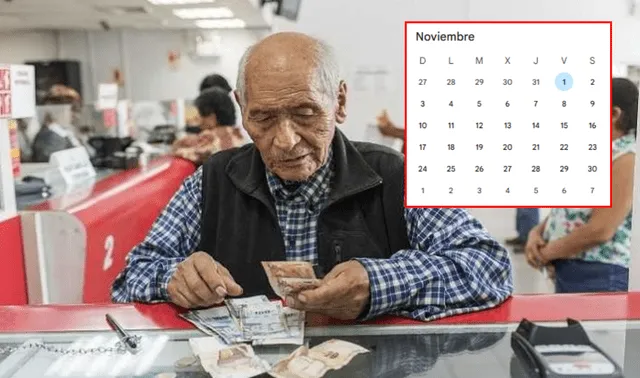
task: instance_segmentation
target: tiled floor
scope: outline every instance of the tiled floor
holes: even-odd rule
[[[520,253],[516,254],[512,251],[511,255],[514,272],[515,293],[552,293],[554,289],[551,281],[545,278],[543,274],[533,269],[527,264],[523,254]],[[469,209],[468,211],[483,223],[490,233],[501,242],[516,235],[515,226],[515,209]],[[543,209],[541,217],[546,214]]]

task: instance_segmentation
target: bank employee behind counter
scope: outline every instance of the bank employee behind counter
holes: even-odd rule
[[[126,266],[113,283],[112,298],[116,302],[156,302],[169,301],[186,308],[205,307],[220,303],[228,296],[249,296],[263,294],[276,298],[261,267],[260,261],[305,260],[318,265],[325,275],[318,289],[303,291],[287,299],[287,305],[300,310],[320,313],[340,319],[369,319],[382,314],[395,314],[426,320],[493,307],[510,297],[513,288],[511,266],[507,251],[489,235],[479,222],[462,209],[405,209],[403,205],[404,185],[403,155],[376,144],[349,141],[335,126],[346,120],[347,89],[338,72],[338,64],[330,47],[301,33],[279,33],[268,37],[249,49],[241,59],[236,94],[243,116],[243,124],[254,143],[215,154],[184,183],[155,223],[145,240],[128,255]]]

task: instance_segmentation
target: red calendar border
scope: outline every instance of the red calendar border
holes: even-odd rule
[[[610,141],[609,145],[610,151],[610,202],[608,206],[592,206],[586,205],[576,206],[520,206],[516,205],[504,206],[467,206],[463,205],[449,206],[440,206],[436,205],[424,206],[408,206],[406,193],[407,191],[407,150],[406,146],[407,138],[407,130],[408,126],[407,121],[407,29],[409,24],[451,24],[455,23],[476,24],[609,24],[610,30],[610,97],[612,103],[612,86],[611,81],[613,77],[613,21],[471,21],[467,20],[461,21],[413,21],[404,21],[404,126],[404,136],[405,144],[404,148],[405,160],[404,164],[405,176],[405,189],[404,204],[405,208],[612,208],[612,141],[613,143],[612,132],[613,126],[610,120]],[[610,103],[610,114],[612,106]]]

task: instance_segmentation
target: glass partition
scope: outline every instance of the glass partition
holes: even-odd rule
[[[440,327],[427,326],[403,327],[378,327],[368,326],[308,328],[306,342],[310,348],[332,338],[353,342],[368,349],[370,353],[358,356],[343,369],[328,373],[326,377],[427,377],[450,378],[477,377],[524,377],[510,345],[510,335],[517,325],[509,325],[466,327],[462,326]],[[192,357],[188,339],[205,336],[197,331],[154,331],[135,333],[142,336],[143,349],[135,356],[129,354],[115,355],[62,355],[39,349],[28,348],[0,356],[0,376],[17,378],[41,376],[95,376],[190,377],[209,377]],[[0,348],[25,346],[43,341],[50,348],[74,350],[112,346],[117,340],[116,334],[105,332],[85,332],[14,335],[0,335]],[[606,351],[618,364],[625,367],[625,353],[628,360],[635,351],[625,351],[625,344],[640,342],[640,325],[636,322],[599,322],[584,324],[591,340]],[[254,348],[257,354],[272,365],[295,350],[296,346],[260,346]],[[634,377],[640,374],[635,365],[627,364],[625,376]]]

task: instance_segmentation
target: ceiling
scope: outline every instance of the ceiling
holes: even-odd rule
[[[0,0],[0,30],[51,29],[61,30],[88,29],[102,29],[101,22],[105,22],[112,29],[128,28],[145,29],[183,29],[196,28],[195,20],[185,20],[173,15],[173,8],[184,8],[227,7],[232,11],[234,17],[243,20],[247,28],[264,28],[268,27],[255,0],[215,0],[211,3],[190,5],[154,5],[147,0]]]

